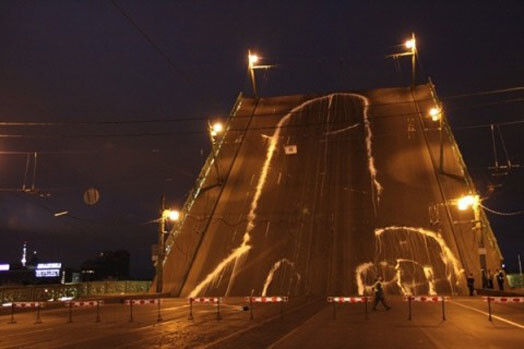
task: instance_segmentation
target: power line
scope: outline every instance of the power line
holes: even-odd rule
[[[109,125],[121,125],[163,123],[173,123],[188,122],[205,121],[211,119],[208,117],[184,117],[183,118],[155,119],[114,120],[92,121],[70,121],[48,122],[10,122],[8,121],[0,122],[0,126],[23,127],[32,127],[36,126],[43,127],[76,126]],[[483,107],[487,107],[497,105],[524,102],[524,97],[479,104],[467,106],[451,106],[446,109],[450,111],[461,110],[465,110]],[[276,113],[263,113],[252,116],[258,118],[278,116],[283,116],[289,114],[302,114],[302,111],[294,112],[283,111]],[[411,101],[396,102],[373,104],[368,105],[368,108],[404,104],[409,104],[414,103]],[[376,115],[374,117],[390,117],[416,115],[417,113],[413,112],[411,113],[400,113]],[[249,118],[249,115],[235,115],[235,119]],[[230,116],[222,115],[216,118],[226,119]],[[433,99],[423,99],[416,102],[429,101]]]
[[[513,216],[517,215],[524,214],[524,210],[512,212],[503,212],[494,210],[487,207],[483,205],[480,205],[482,208],[491,213],[504,216]]]
[[[111,2],[121,15],[132,25],[147,42],[155,51],[163,57],[175,73],[179,74],[188,82],[192,82],[183,70],[181,70],[161,48],[150,38],[147,34],[137,23],[137,22],[132,19],[115,0],[111,0]]]
[[[489,95],[505,93],[511,92],[522,91],[524,90],[524,87],[516,87],[501,89],[482,91],[473,93],[454,95],[440,98],[446,100],[450,100],[462,98],[467,98],[472,97]]]

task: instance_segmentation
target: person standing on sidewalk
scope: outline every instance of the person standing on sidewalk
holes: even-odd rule
[[[467,277],[467,286],[469,290],[469,296],[473,296],[474,294],[474,281],[475,281],[473,273],[469,273],[469,274]]]
[[[382,277],[378,276],[374,285],[372,286],[375,294],[373,309],[373,311],[374,311],[378,310],[376,308],[379,302],[381,302],[383,306],[384,306],[386,310],[390,310],[392,308],[385,302],[385,298],[384,291]]]
[[[499,289],[500,291],[504,291],[504,286],[505,276],[503,271],[498,269],[497,269],[495,275],[498,283]]]

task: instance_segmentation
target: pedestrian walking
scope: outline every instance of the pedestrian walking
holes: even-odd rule
[[[493,279],[493,275],[490,269],[488,269],[487,274],[488,283],[488,287],[489,289],[493,289],[494,287]]]
[[[372,286],[375,293],[374,303],[373,307],[373,311],[377,311],[376,307],[380,301],[386,310],[390,310],[392,308],[386,303],[385,298],[383,284],[382,277],[378,276],[374,285]]]
[[[469,296],[474,296],[474,283],[475,279],[474,278],[473,273],[469,273],[469,274],[467,277],[467,286],[469,290]]]
[[[495,274],[498,284],[499,289],[500,291],[504,291],[504,287],[505,275],[503,270],[501,270],[497,269]]]

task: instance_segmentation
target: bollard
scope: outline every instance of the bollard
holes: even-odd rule
[[[284,315],[284,302],[280,302],[280,318],[283,319]]]
[[[130,310],[130,315],[129,322],[133,322],[133,301],[131,300],[129,300]]]
[[[253,298],[251,297],[249,297],[250,309],[250,320],[254,320],[253,311]]]
[[[41,324],[42,322],[40,316],[40,302],[38,302],[37,305],[37,310],[35,324]]]
[[[189,298],[190,305],[189,310],[189,315],[188,320],[192,320],[194,319],[193,316],[192,308],[193,306],[193,298]]]
[[[365,313],[365,320],[366,320],[370,319],[368,317],[368,303],[367,296],[364,296]]]
[[[100,318],[100,302],[98,299],[96,307],[96,317],[95,322],[97,323],[101,321]]]
[[[411,300],[412,300],[411,296],[408,296],[408,320],[411,320],[412,318],[412,311]]]
[[[163,321],[161,314],[161,300],[160,297],[157,301],[157,322],[159,322]]]
[[[336,320],[336,302],[333,301],[332,303],[333,305],[333,320]]]
[[[71,301],[69,301],[69,314],[68,323],[72,323],[73,322],[72,317],[72,312],[73,302]]]
[[[217,320],[221,320],[220,311],[220,297],[217,297]]]
[[[491,297],[488,296],[487,299],[488,305],[489,321],[492,321],[492,317],[491,302]]]
[[[11,307],[11,319],[9,323],[10,324],[15,324],[16,322],[14,318],[15,306],[14,302],[12,302]]]
[[[445,310],[445,296],[442,296],[442,320],[445,321],[446,321]]]

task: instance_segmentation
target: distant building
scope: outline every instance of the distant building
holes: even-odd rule
[[[129,278],[129,265],[130,255],[128,251],[124,250],[119,250],[115,251],[106,251],[102,252],[94,259],[88,260],[83,263],[81,267],[81,275],[82,281],[113,280],[124,280]]]

